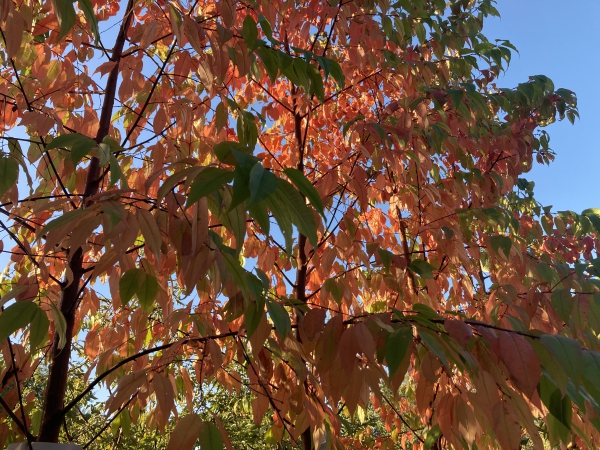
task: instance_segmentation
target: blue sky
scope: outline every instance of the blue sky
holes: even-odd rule
[[[542,74],[551,78],[556,86],[573,90],[577,94],[581,119],[572,125],[567,121],[553,124],[545,129],[551,134],[550,146],[557,154],[555,161],[549,167],[537,165],[526,177],[536,183],[535,196],[544,205],[553,205],[553,211],[568,209],[577,212],[590,207],[600,208],[600,192],[596,183],[600,178],[600,142],[598,138],[600,114],[598,108],[600,104],[600,90],[597,83],[600,78],[600,53],[597,49],[600,43],[598,19],[600,15],[600,1],[594,0],[498,0],[496,6],[502,17],[488,20],[484,25],[484,34],[491,40],[501,38],[510,40],[521,54],[515,54],[509,69],[499,81],[499,86],[512,87],[527,80],[528,76]]]

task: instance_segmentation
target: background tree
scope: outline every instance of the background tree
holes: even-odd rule
[[[298,2],[213,0],[154,2],[2,0],[0,10],[3,58],[0,83],[3,154],[0,160],[2,251],[11,256],[3,278],[0,320],[2,440],[68,441],[77,408],[93,391],[109,397],[103,408],[106,422],[143,419],[151,429],[170,430],[167,449],[231,447],[224,418],[203,416],[202,400],[212,382],[231,392],[251,392],[253,422],[267,425],[266,439],[304,448],[357,446],[363,437],[343,432],[343,421],[377,411],[389,434],[364,444],[373,447],[520,447],[522,438],[543,449],[539,429],[545,430],[551,445],[598,446],[600,392],[594,383],[600,376],[597,235],[600,229],[600,211],[552,214],[533,199],[533,184],[521,177],[535,162],[549,163],[553,156],[544,127],[558,118],[576,119],[576,96],[537,75],[513,89],[498,88],[494,81],[510,60],[512,45],[505,41],[490,42],[481,34],[484,18],[497,13],[491,0],[322,1]],[[48,370],[43,397],[32,379],[39,370]]]

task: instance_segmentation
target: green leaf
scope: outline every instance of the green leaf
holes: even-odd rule
[[[218,132],[223,128],[224,128],[228,121],[228,113],[227,106],[221,101],[217,106],[215,112],[215,125]]]
[[[438,441],[442,434],[439,424],[435,424],[427,433],[424,444],[424,450],[428,450],[431,449],[434,444]]]
[[[19,166],[17,161],[12,158],[6,157],[4,155],[0,155],[0,198],[17,182],[19,173]]]
[[[276,193],[280,202],[288,211],[292,221],[300,233],[307,237],[312,246],[316,248],[318,243],[317,238],[316,226],[311,211],[306,205],[303,198],[300,194],[291,184],[284,180],[278,178],[278,184]]]
[[[237,162],[236,159],[232,153],[232,150],[236,150],[243,153],[250,154],[252,153],[252,150],[246,145],[240,142],[230,141],[225,141],[217,144],[213,145],[213,150],[218,160],[226,164],[232,165],[236,165]],[[240,118],[242,115],[240,113]]]
[[[278,76],[279,68],[279,59],[274,51],[265,47],[259,47],[256,52],[262,61],[265,69],[272,83],[274,83]]]
[[[100,35],[97,17],[94,12],[93,7],[90,0],[78,0],[79,7],[84,13],[86,20],[89,24],[91,29],[92,34],[94,37],[96,45],[99,41]]]
[[[377,248],[377,255],[381,261],[382,264],[386,272],[390,272],[389,271],[394,255],[393,253],[387,250],[381,248]]]
[[[258,224],[262,230],[265,235],[268,236],[270,232],[270,221],[265,201],[248,206],[248,210],[251,216]]]
[[[557,360],[562,367],[573,382],[573,383],[578,384],[581,378],[583,363],[583,353],[581,347],[578,342],[565,336],[555,335],[542,335],[540,339],[543,344]]]
[[[412,327],[406,326],[397,329],[389,335],[386,345],[385,352],[385,357],[389,372],[390,379],[398,369],[405,356],[413,337]]]
[[[550,284],[554,281],[555,272],[548,264],[541,262],[536,264],[536,270],[543,280]]]
[[[123,306],[127,305],[129,302],[140,289],[146,278],[146,273],[141,269],[135,268],[127,271],[123,274],[119,282],[119,294],[121,298],[121,302]]]
[[[93,211],[88,210],[84,209],[77,209],[68,212],[46,224],[46,226],[39,232],[38,236],[42,236],[52,230],[60,227],[64,225],[85,215],[92,213]]]
[[[279,335],[282,341],[285,338],[291,329],[291,323],[289,315],[283,306],[278,302],[271,300],[267,300],[266,304],[268,313],[275,326],[275,328]]]
[[[223,450],[224,446],[221,434],[217,426],[209,422],[203,422],[201,431],[199,436],[197,442],[201,450]]]
[[[415,259],[410,262],[409,267],[410,270],[418,274],[425,279],[433,279],[433,272],[438,269],[426,261],[419,259]]]
[[[490,243],[494,251],[499,255],[499,248],[501,248],[505,256],[508,258],[510,254],[511,246],[512,248],[512,243],[511,239],[505,236],[492,236],[490,239]]]
[[[551,302],[553,307],[558,314],[563,320],[564,322],[568,324],[570,319],[574,301],[569,289],[566,288],[553,291],[551,297]]]
[[[340,304],[343,297],[343,290],[341,286],[337,283],[335,279],[330,278],[325,281],[323,287],[327,293],[329,292],[337,303]]]
[[[75,8],[74,10],[73,3],[69,0],[55,0],[56,9],[55,10],[60,28],[60,31],[58,39],[61,39],[68,34],[75,24],[76,18]]]
[[[280,43],[272,37],[272,28],[270,23],[261,13],[259,16],[259,24],[260,24],[263,31],[268,40],[274,45]]]
[[[267,170],[260,164],[255,164],[250,171],[249,183],[250,197],[248,205],[253,205],[262,201],[277,189],[277,177],[271,172]]]
[[[548,409],[552,415],[567,427],[570,427],[572,411],[571,400],[567,395],[563,396],[561,392],[545,375],[540,378],[539,388],[539,392],[541,400]]]
[[[440,360],[444,365],[444,366],[448,366],[447,360],[444,348],[433,334],[425,331],[421,329],[418,330],[420,336],[422,340],[426,345]]]
[[[50,302],[50,304],[53,316],[53,321],[56,334],[58,334],[59,339],[57,347],[60,351],[63,349],[66,343],[66,337],[67,325],[66,320],[63,314],[55,304],[54,302]]]
[[[264,300],[258,303],[254,302],[249,302],[248,306],[244,314],[244,320],[248,339],[250,338],[256,330],[263,316],[264,312]]]
[[[46,150],[49,150],[59,148],[72,148],[77,145],[83,146],[87,145],[90,146],[90,151],[97,143],[92,139],[86,136],[82,135],[78,133],[61,134],[55,138],[46,146]]]
[[[168,177],[158,189],[157,198],[157,203],[160,203],[165,196],[178,184],[185,178],[186,179],[186,187],[190,184],[198,173],[206,169],[201,167],[194,166],[192,167],[188,167],[182,170],[176,172],[172,175]]]
[[[208,167],[195,177],[190,189],[186,203],[186,207],[188,207],[202,198],[208,195],[233,180],[234,172],[214,167]]]
[[[230,276],[231,275],[234,282],[240,289],[244,298],[249,301],[251,300],[251,295],[250,287],[248,284],[248,280],[246,276],[246,272],[237,259],[231,255],[226,253],[222,253],[226,268]]]
[[[151,310],[159,288],[158,280],[152,275],[148,274],[143,274],[145,275],[144,280],[136,291],[137,296],[141,307],[144,312],[148,312]]]
[[[256,23],[253,18],[249,15],[247,15],[243,23],[242,32],[242,36],[247,47],[249,52],[252,52],[256,47],[256,43],[258,36],[258,32]]]
[[[9,306],[0,313],[0,342],[4,343],[5,340],[12,334],[18,330],[25,327],[32,322],[39,308],[33,301],[18,301]]]
[[[317,191],[310,182],[300,170],[293,168],[288,168],[283,171],[296,187],[309,201],[322,217],[324,215],[324,209],[322,201]]]
[[[29,339],[30,347],[32,352],[43,344],[44,344],[48,336],[48,331],[50,326],[50,322],[45,311],[38,307],[35,312],[31,321],[29,333]]]
[[[308,64],[307,71],[307,75],[309,82],[309,92],[315,95],[320,102],[324,102],[324,89],[323,80],[319,71],[315,65]]]
[[[292,220],[286,206],[279,200],[280,196],[274,193],[265,200],[266,205],[268,206],[277,222],[280,230],[285,240],[285,248],[287,253],[291,255],[292,247],[292,236],[293,232],[292,227]]]
[[[128,187],[127,179],[125,177],[122,171],[114,154],[109,155],[110,175],[110,187],[114,186],[121,179],[121,187],[125,189]]]

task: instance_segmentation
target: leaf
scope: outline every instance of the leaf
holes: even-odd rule
[[[277,186],[277,177],[271,172],[267,170],[260,164],[255,164],[250,171],[249,182],[250,198],[248,204],[250,206],[260,202],[266,198],[276,190]]]
[[[569,288],[559,289],[552,292],[551,299],[552,306],[564,322],[568,324],[570,319],[573,308],[574,301]]]
[[[328,278],[323,285],[323,289],[327,292],[331,294],[336,302],[340,304],[343,297],[343,289],[335,279],[331,278]]]
[[[21,13],[13,9],[9,13],[4,24],[4,37],[6,56],[10,59],[14,58],[18,53],[21,47],[26,26],[26,21]]]
[[[444,322],[444,327],[448,334],[462,345],[465,346],[469,343],[473,335],[472,328],[467,324],[460,320],[452,319],[446,319]]]
[[[252,52],[256,47],[256,43],[258,36],[258,32],[256,23],[252,17],[248,14],[243,22],[242,32],[242,36],[247,47],[249,52]]]
[[[283,171],[296,187],[309,201],[322,217],[324,217],[324,209],[322,201],[317,191],[310,182],[300,170],[293,168],[288,168]]]
[[[267,205],[266,202],[260,202],[255,204],[248,206],[248,210],[251,216],[258,224],[262,230],[265,236],[269,236],[270,232],[270,221],[267,209]]]
[[[539,359],[532,346],[521,336],[515,333],[505,332],[501,332],[499,338],[499,343],[502,360],[506,365],[510,372],[510,374],[518,387],[530,398],[538,384],[541,374],[541,368]]]
[[[546,377],[542,376],[540,380],[539,391],[540,397],[542,401],[546,406],[552,415],[568,428],[571,426],[572,405],[568,396],[563,396],[560,390]]]
[[[70,158],[75,166],[77,165],[81,159],[93,149],[97,145],[96,141],[86,136],[76,133],[70,133],[61,135],[52,140],[46,147],[47,150],[58,148],[71,148],[71,153]]]
[[[276,55],[274,51],[265,47],[257,47],[256,52],[260,58],[267,73],[272,83],[274,83],[278,76],[279,68],[279,60]]]
[[[29,332],[29,339],[30,347],[32,352],[40,347],[48,338],[48,333],[50,326],[50,322],[45,311],[38,307],[35,312],[31,320]]]
[[[186,207],[190,206],[194,203],[218,189],[224,185],[232,181],[234,176],[233,172],[218,168],[212,167],[208,167],[198,174],[194,180],[191,186],[186,203]]]
[[[291,254],[292,248],[292,223],[290,215],[285,205],[280,201],[280,197],[275,192],[265,200],[266,205],[268,206],[277,222],[280,230],[285,240],[285,249],[288,254]]]
[[[158,280],[152,275],[144,273],[144,280],[141,284],[136,291],[137,296],[141,307],[144,312],[150,312],[151,310],[159,288]]]
[[[224,446],[221,434],[217,426],[209,422],[203,422],[202,425],[200,435],[198,439],[198,443],[200,447],[200,450],[223,450]]]
[[[160,373],[154,373],[152,379],[152,386],[156,395],[157,402],[160,409],[163,421],[167,422],[169,416],[175,405],[173,387],[169,379]]]
[[[55,302],[50,302],[51,309],[53,317],[53,321],[56,334],[58,334],[59,340],[57,347],[60,351],[63,349],[66,343],[66,339],[67,323],[65,318],[63,314],[59,309],[54,303]]]
[[[247,278],[245,269],[239,263],[236,258],[231,255],[226,253],[222,253],[223,258],[228,272],[232,277],[234,282],[240,289],[243,295],[246,300],[251,300],[251,293]]]
[[[438,358],[444,366],[448,366],[448,364],[444,348],[440,343],[435,335],[419,328],[418,333],[422,340],[426,345]]]
[[[290,318],[288,313],[282,305],[278,302],[268,299],[266,303],[268,313],[275,326],[276,329],[282,341],[283,341],[290,331],[291,329],[291,323]]]
[[[306,236],[313,247],[317,248],[317,240],[316,225],[310,210],[306,205],[303,198],[295,188],[291,184],[284,180],[278,179],[277,193],[280,204],[286,208],[294,224],[298,229],[299,232]]]
[[[552,283],[554,279],[555,275],[555,271],[547,264],[542,262],[536,264],[536,270],[541,277],[542,279],[548,283]]]
[[[19,166],[17,161],[13,159],[0,154],[0,198],[7,192],[11,189],[13,185],[17,182],[19,174]]]
[[[193,450],[197,440],[203,430],[203,422],[197,414],[192,413],[185,416],[178,421],[175,429],[171,432],[168,447],[167,445],[167,450]]]
[[[12,299],[15,298],[22,293],[28,290],[28,286],[26,285],[18,285],[13,287],[13,288],[0,298],[0,306],[2,306]],[[3,241],[0,241],[0,246],[2,242]]]
[[[509,403],[503,401],[498,403],[493,407],[492,414],[493,419],[492,426],[496,436],[496,438],[502,450],[520,450],[520,446],[521,430],[516,413]]]
[[[397,329],[392,333],[388,337],[385,350],[385,357],[389,372],[390,379],[395,373],[397,371],[406,355],[406,353],[413,338],[412,328],[409,326],[405,326]]]
[[[542,343],[558,361],[561,366],[576,386],[579,383],[581,378],[583,365],[583,355],[581,347],[578,342],[565,336],[557,335],[542,335],[540,339]]]
[[[129,302],[140,289],[146,278],[146,273],[141,269],[135,268],[127,271],[123,274],[119,282],[119,293],[122,305],[126,306]]]
[[[60,40],[69,33],[75,24],[76,18],[75,8],[74,10],[73,3],[69,0],[56,0],[53,2],[55,6],[55,11],[58,21],[60,28],[60,32],[58,38]]]
[[[442,434],[439,424],[435,424],[430,430],[428,430],[423,446],[424,450],[428,450],[432,448],[432,447],[438,440],[441,436]]]
[[[86,20],[90,26],[92,34],[95,40],[96,45],[98,43],[100,36],[98,25],[98,20],[94,12],[93,7],[90,0],[78,0],[79,7],[84,13]]]
[[[415,259],[410,262],[409,267],[410,270],[418,274],[425,279],[433,279],[433,271],[437,271],[437,268],[433,266],[425,260]]]
[[[84,216],[95,212],[88,209],[76,209],[70,211],[55,219],[46,224],[42,230],[38,233],[38,237],[43,236],[52,230],[57,229],[62,226],[72,222],[75,220],[80,219]]]
[[[33,301],[18,301],[9,306],[0,313],[0,342],[4,343],[5,340],[12,334],[18,330],[27,326],[33,321],[37,313],[40,308]]]
[[[137,209],[136,214],[138,219],[138,223],[148,249],[149,249],[157,260],[160,260],[160,255],[162,243],[162,238],[160,229],[155,218],[150,211],[142,209]]]
[[[490,239],[490,243],[495,253],[499,254],[499,250],[501,248],[507,259],[510,255],[510,251],[512,247],[512,243],[511,239],[505,236],[492,236]]]

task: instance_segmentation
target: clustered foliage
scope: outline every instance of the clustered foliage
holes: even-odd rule
[[[0,0],[0,214],[0,248],[6,264],[0,287],[0,446],[18,440],[72,441],[95,448],[229,449],[268,446],[314,448],[501,448],[600,447],[600,343],[599,244],[600,210],[555,213],[534,201],[533,184],[522,177],[535,164],[554,159],[544,127],[557,119],[576,119],[576,96],[544,76],[533,76],[513,89],[496,86],[496,78],[508,65],[514,49],[508,40],[491,42],[481,33],[485,18],[497,14],[493,0],[150,0]]]

